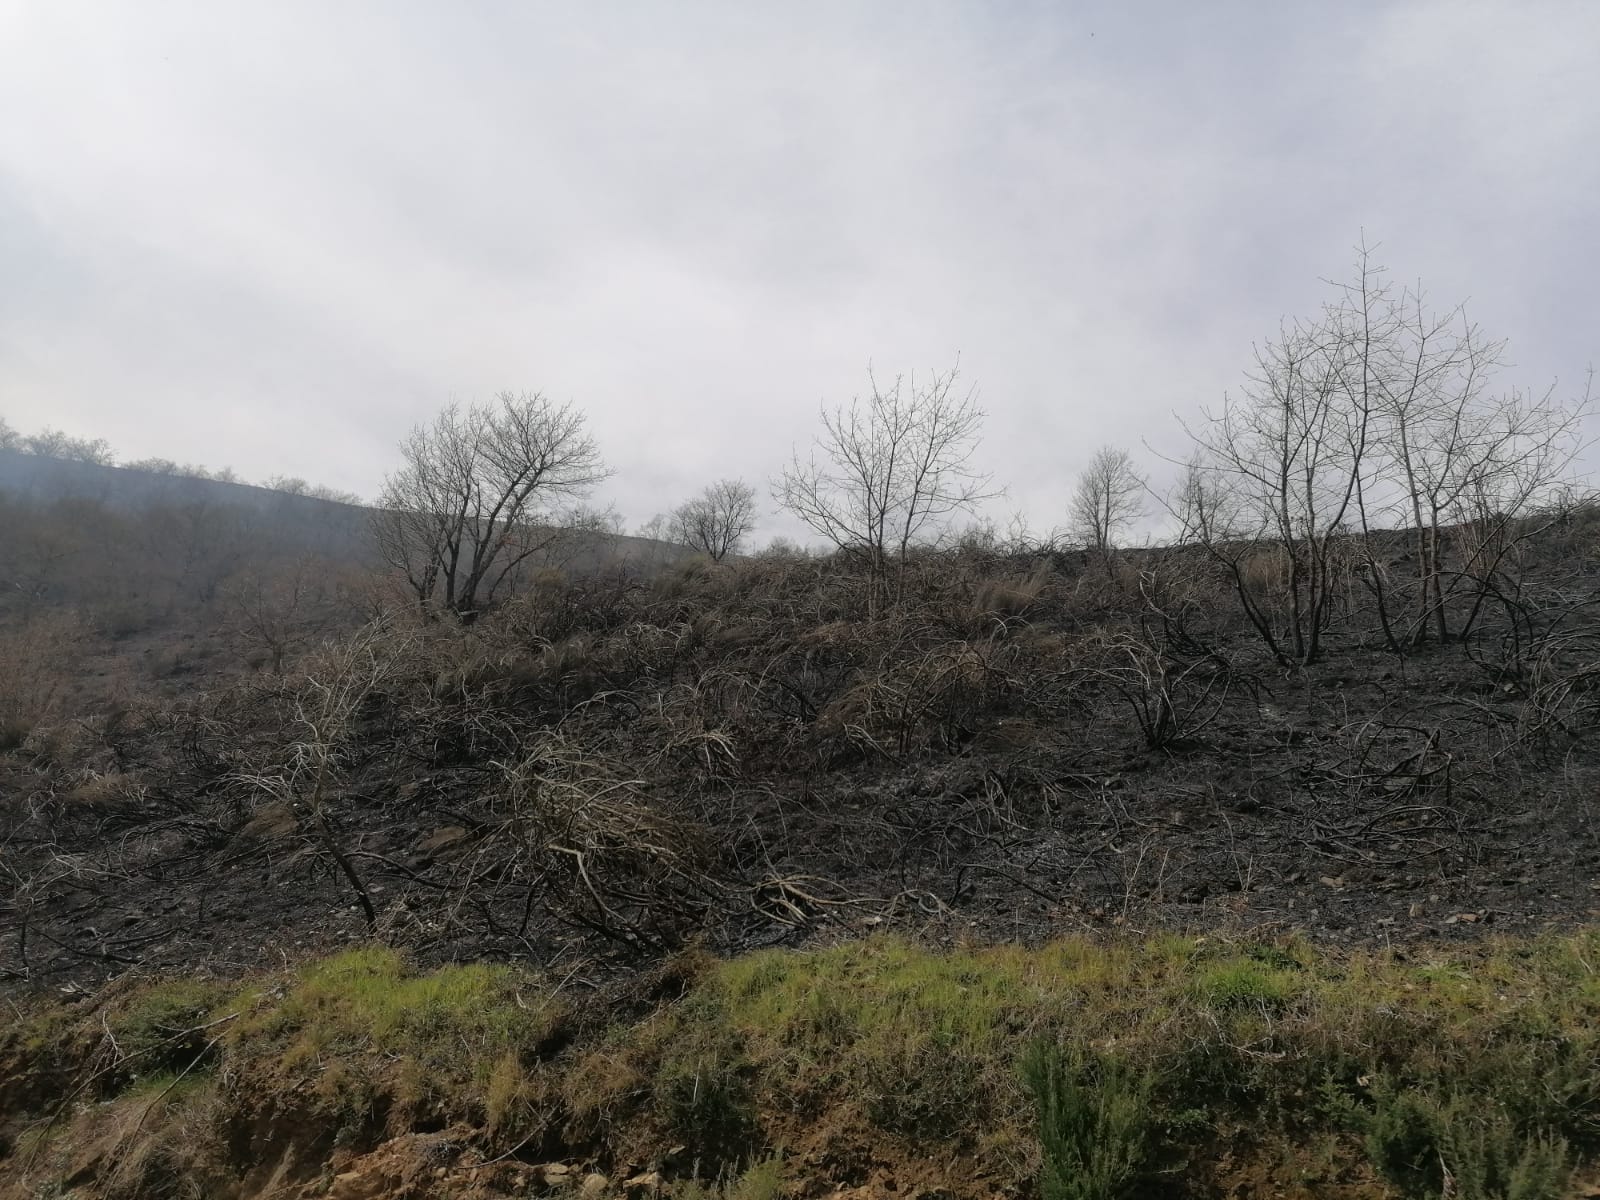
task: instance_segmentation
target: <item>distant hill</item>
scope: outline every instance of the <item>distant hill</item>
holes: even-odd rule
[[[370,507],[241,482],[53,458],[0,449],[0,498],[33,506],[49,505],[64,501],[91,501],[117,513],[134,514],[160,507],[219,506],[259,516],[307,551],[334,552],[364,561],[371,559]],[[676,543],[625,534],[602,534],[593,550],[581,556],[583,566],[592,567],[608,562],[664,562],[692,557],[692,551]]]
[[[79,607],[157,610],[170,617],[176,610],[210,606],[226,583],[245,574],[271,575],[293,563],[316,562],[319,575],[370,573],[381,567],[370,534],[370,507],[237,482],[0,450],[0,611]],[[549,563],[577,573],[622,566],[648,571],[689,556],[687,548],[652,539],[586,531],[565,542]]]
[[[367,510],[360,506],[243,483],[46,457],[0,450],[0,495],[36,508],[68,501],[91,502],[117,514],[136,515],[153,509],[205,507],[232,510],[233,514],[255,518],[254,524],[270,526],[283,538],[306,552],[329,553],[362,558],[368,555]]]

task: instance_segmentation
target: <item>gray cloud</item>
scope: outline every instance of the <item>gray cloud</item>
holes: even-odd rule
[[[984,456],[1037,526],[1057,521],[1075,471],[1101,441],[1179,449],[1173,413],[1219,397],[1281,315],[1310,309],[1364,227],[1390,266],[1509,337],[1524,379],[1578,378],[1596,348],[1600,89],[1587,59],[1600,36],[1600,7],[1574,3],[845,5],[211,4],[57,5],[40,2],[0,10],[0,407],[13,423],[105,436],[124,452],[231,464],[251,477],[285,472],[372,494],[401,432],[447,399],[531,387],[584,405],[618,474],[609,494],[635,523],[723,473],[763,480],[813,428],[817,405],[860,390],[869,360],[884,372],[961,363],[990,411]]]

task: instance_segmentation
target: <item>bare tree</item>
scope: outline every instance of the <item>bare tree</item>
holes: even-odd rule
[[[973,389],[957,392],[958,369],[934,373],[924,386],[899,377],[886,389],[870,373],[871,395],[822,413],[823,430],[807,460],[801,461],[797,451],[774,485],[774,499],[840,550],[864,556],[872,583],[872,605],[897,596],[903,583],[907,550],[957,512],[970,511],[981,501],[999,493],[990,488],[992,476],[977,471],[972,464],[983,417]]]
[[[372,895],[345,846],[335,811],[348,746],[356,733],[356,717],[368,695],[384,686],[408,653],[409,643],[374,624],[347,640],[329,645],[320,662],[312,663],[294,699],[293,727],[298,735],[279,760],[254,770],[239,770],[230,778],[273,799],[298,818],[308,818],[310,840],[329,856],[355,892],[370,931],[378,918]]]
[[[330,564],[303,555],[288,563],[252,566],[238,573],[222,590],[230,608],[228,628],[237,639],[267,655],[273,674],[282,675],[288,655],[326,632],[337,611],[337,581],[330,577]]]
[[[644,544],[632,548],[630,556],[637,566],[653,568],[663,562],[676,558],[676,551],[668,549],[672,531],[672,515],[659,511],[648,520],[638,525],[632,536]]]
[[[63,608],[71,592],[70,578],[81,572],[81,563],[94,561],[94,534],[100,527],[96,522],[69,519],[78,513],[63,512],[61,504],[46,508],[12,496],[0,497],[0,600],[19,608],[25,622],[39,609]]]
[[[361,496],[357,493],[332,487],[328,485],[312,485],[305,494],[310,498],[349,506],[359,506],[362,502]]]
[[[424,613],[433,616],[441,609],[469,622],[515,579],[518,568],[562,535],[556,505],[582,496],[607,475],[582,413],[568,405],[556,405],[538,393],[503,393],[490,405],[447,406],[432,423],[416,427],[401,444],[403,465],[386,479],[373,527],[383,558],[404,574]]]
[[[670,523],[671,537],[676,541],[710,557],[714,561],[721,562],[729,553],[737,553],[743,541],[754,528],[756,520],[756,490],[741,480],[724,479],[708,486],[700,495],[684,503],[673,511]]]
[[[760,557],[773,560],[795,560],[809,557],[809,553],[805,547],[782,535],[776,535],[759,553]]]
[[[1349,337],[1343,313],[1331,305],[1320,321],[1286,324],[1276,339],[1257,350],[1256,367],[1238,398],[1230,397],[1192,433],[1199,450],[1185,485],[1190,530],[1229,571],[1244,612],[1277,658],[1286,663],[1309,663],[1318,658],[1340,584],[1338,548],[1358,499],[1367,448],[1370,407],[1347,386],[1361,374],[1351,356],[1360,346]]]
[[[50,427],[21,439],[22,445],[28,452],[38,456],[101,465],[113,465],[114,454],[108,442],[103,439],[76,438]]]
[[[121,464],[124,469],[144,472],[157,475],[176,476],[193,473],[192,469],[186,469],[173,460],[160,457],[151,457],[143,459],[126,461]]]
[[[172,587],[174,602],[196,602],[207,607],[215,601],[224,582],[251,558],[261,555],[261,528],[253,526],[244,510],[202,494],[199,498],[172,504],[159,504],[147,509],[141,524],[142,540],[150,561],[162,564]]]
[[[1105,555],[1114,549],[1118,538],[1143,514],[1146,482],[1136,469],[1128,451],[1106,445],[1096,451],[1078,483],[1070,505],[1070,515],[1073,531],[1091,549]]]
[[[1362,243],[1350,279],[1340,284],[1318,318],[1286,324],[1276,339],[1257,351],[1257,368],[1240,394],[1193,431],[1198,451],[1172,507],[1186,533],[1228,568],[1243,610],[1280,661],[1306,663],[1319,656],[1323,633],[1360,583],[1372,592],[1385,643],[1398,652],[1432,635],[1444,642],[1469,632],[1489,593],[1515,592],[1515,581],[1503,576],[1530,514],[1551,506],[1569,481],[1590,396],[1568,403],[1515,391],[1495,395],[1488,386],[1503,361],[1504,342],[1487,339],[1459,308],[1430,313],[1420,289],[1395,287]],[[1404,581],[1391,579],[1381,550],[1394,526],[1409,530],[1415,565],[1410,618],[1403,618]],[[1463,609],[1461,629],[1452,626],[1451,607]]]
[[[1448,602],[1464,589],[1481,593],[1504,559],[1492,547],[1513,524],[1557,495],[1570,480],[1569,470],[1581,446],[1581,425],[1590,407],[1588,390],[1574,403],[1557,399],[1553,388],[1537,398],[1517,389],[1498,393],[1491,390],[1494,375],[1505,365],[1505,341],[1487,339],[1460,306],[1439,315],[1428,311],[1421,289],[1393,289],[1376,268],[1363,271],[1361,302],[1377,351],[1373,358],[1375,489],[1391,499],[1411,528],[1416,566],[1415,613],[1403,631],[1392,630],[1380,590],[1380,606],[1391,643],[1416,644],[1432,633],[1441,643],[1453,639]]]
[[[0,451],[19,450],[22,446],[22,439],[15,429],[2,417],[0,417]]]

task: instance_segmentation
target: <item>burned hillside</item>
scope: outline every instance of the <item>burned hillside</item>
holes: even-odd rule
[[[1268,580],[1285,565],[1266,551],[1243,563],[1191,546],[1113,555],[971,546],[913,557],[891,606],[879,602],[871,576],[840,557],[688,564],[650,579],[628,572],[545,580],[531,593],[467,628],[393,617],[309,651],[282,674],[199,680],[186,696],[129,700],[34,729],[4,754],[7,978],[26,986],[93,981],[131,968],[243,967],[376,934],[431,961],[500,956],[587,972],[644,964],[692,943],[726,951],[893,927],[936,938],[1031,938],[1096,927],[1273,927],[1344,940],[1391,941],[1583,920],[1592,905],[1595,681],[1600,675],[1594,559],[1600,516],[1584,505],[1508,524],[1493,575],[1461,579],[1449,602],[1450,642],[1391,643],[1366,572],[1381,570],[1388,604],[1404,605],[1417,576],[1404,534],[1373,540],[1388,558],[1353,564],[1328,609],[1317,661],[1287,665],[1274,645],[1238,603],[1236,568]],[[1444,544],[1459,548],[1483,532],[1457,528]]]

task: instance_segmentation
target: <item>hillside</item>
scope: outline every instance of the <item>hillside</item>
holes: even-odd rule
[[[1375,592],[1351,586],[1329,607],[1317,658],[1292,665],[1239,605],[1228,557],[1193,545],[1114,554],[966,547],[913,554],[890,596],[847,557],[685,563],[659,571],[553,572],[472,625],[420,621],[404,606],[297,646],[277,671],[190,671],[177,686],[129,686],[113,702],[61,708],[12,734],[0,759],[7,880],[0,930],[7,989],[87,998],[89,1012],[119,1012],[130,980],[202,981],[162,1027],[179,1035],[230,988],[357,947],[384,946],[405,956],[381,970],[426,982],[458,964],[513,964],[534,990],[553,986],[599,1021],[696,1021],[675,999],[707,976],[685,962],[825,947],[892,936],[914,962],[989,945],[1049,956],[1062,939],[1175,946],[1178,993],[1226,976],[1246,997],[1221,1008],[1268,1021],[1261,1053],[1279,1056],[1273,1022],[1310,979],[1411,961],[1457,972],[1481,953],[1527,954],[1593,915],[1596,665],[1597,513],[1581,505],[1504,526],[1493,576],[1452,575],[1446,640],[1387,640]],[[740,1171],[755,1161],[725,1139],[772,1147],[798,1137],[762,1090],[755,1110],[655,1127],[675,1066],[616,1099],[618,1123],[572,1132],[573,1097],[513,1157],[527,1165],[555,1157],[642,1171],[672,1146]],[[826,1111],[848,1132],[860,1185],[925,1153],[1006,1188],[1025,1185],[1040,1160],[970,1136],[1027,1136],[1013,1106],[965,1119],[905,1098],[889,1107]],[[479,1157],[508,1152],[474,1079],[443,1104]],[[439,1129],[444,1117],[401,1106],[349,1135],[361,1154]],[[526,1052],[564,1072],[597,1051],[598,1028],[529,1033]],[[1409,534],[1377,535],[1391,617],[1408,605]],[[1346,1130],[1335,1173],[1366,1188],[1325,1194],[1388,1195]],[[1580,1125],[1512,1123],[1498,1138],[1560,1136],[1579,1153]],[[1206,1113],[1198,1156],[1214,1166],[1226,1113]],[[233,1044],[241,1071],[278,1072],[249,1041]],[[97,1038],[79,1027],[59,1051],[72,1063]],[[386,1070],[362,1083],[400,1105]],[[819,1105],[856,1095],[818,1078]],[[802,1021],[796,1053],[825,1054]],[[1482,531],[1460,529],[1441,545],[1476,545]],[[1549,978],[1551,1011],[1577,1002]],[[983,1079],[1014,1078],[1003,1063],[983,1059]],[[981,1055],[1022,1053],[1008,1035]],[[1303,1038],[1335,1037],[1308,1017]],[[694,1038],[734,1037],[711,1021]]]
[[[726,951],[849,928],[962,929],[997,938],[1117,925],[1287,927],[1342,941],[1457,936],[1474,926],[1531,928],[1585,917],[1596,847],[1588,828],[1590,616],[1593,559],[1560,554],[1552,530],[1526,592],[1562,573],[1560,619],[1507,662],[1509,628],[1496,621],[1470,643],[1389,654],[1358,629],[1317,665],[1285,672],[1225,603],[1189,550],[1131,554],[1110,573],[1070,556],[1012,559],[956,554],[920,559],[900,608],[872,617],[860,583],[827,560],[688,566],[647,581],[627,573],[556,579],[471,630],[385,622],[310,651],[282,676],[192,681],[172,700],[127,696],[118,709],[34,734],[6,760],[9,796],[12,853],[99,857],[116,874],[84,892],[74,876],[28,886],[29,954],[13,974],[37,983],[96,979],[134,963],[175,969],[212,958],[246,966],[282,947],[335,945],[375,930],[432,958],[510,954],[634,965],[695,941]],[[1558,534],[1566,546],[1592,536],[1587,520]]]
[[[168,695],[250,674],[331,636],[348,634],[381,609],[401,602],[374,546],[371,509],[350,502],[213,478],[64,459],[0,449],[0,672],[10,676],[9,694],[0,705],[0,728],[43,717],[81,716],[157,695]],[[649,571],[687,556],[682,546],[589,528],[549,531],[545,551],[529,565],[584,573],[608,570]]]
[[[91,589],[115,582],[125,595],[129,583],[168,590],[175,598],[209,601],[221,582],[240,569],[308,557],[328,566],[369,571],[378,565],[371,530],[372,510],[359,504],[233,481],[64,459],[0,448],[0,595],[16,605],[19,595],[53,591],[40,597],[56,605],[82,603],[69,580],[76,574],[79,586]],[[561,564],[588,571],[619,562],[668,561],[683,554],[681,548],[646,538],[607,533],[561,549]]]
[[[0,6],[0,270],[0,1200],[1600,1200],[1600,303],[1599,0],[1278,4],[325,4]]]
[[[286,528],[323,523],[329,527],[328,545],[354,552],[362,540],[359,505],[236,481],[170,471],[157,471],[129,465],[90,462],[0,448],[0,489],[13,501],[39,506],[72,500],[99,503],[112,511],[131,514],[161,506],[204,505],[226,507],[279,518]]]

